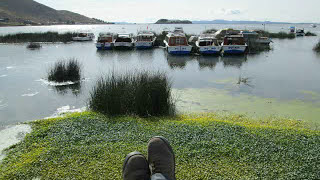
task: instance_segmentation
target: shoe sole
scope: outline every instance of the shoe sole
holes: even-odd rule
[[[123,172],[128,162],[131,157],[139,155],[144,157],[146,159],[144,155],[142,153],[135,151],[137,152],[132,152],[127,155],[124,161],[123,167],[122,170]]]

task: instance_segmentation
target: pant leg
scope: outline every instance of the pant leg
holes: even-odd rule
[[[164,176],[164,175],[160,173],[155,173],[157,174],[152,175],[151,180],[170,180]]]

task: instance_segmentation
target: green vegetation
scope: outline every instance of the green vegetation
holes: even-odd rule
[[[51,69],[48,74],[48,79],[49,81],[60,82],[65,82],[70,81],[75,82],[80,81],[81,75],[81,65],[76,59],[72,58],[68,60],[63,60],[57,61]]]
[[[176,156],[176,167],[177,179],[204,179],[208,180],[217,179],[319,179],[320,149],[320,132],[311,130],[303,122],[294,120],[270,118],[271,119],[253,120],[241,115],[234,115],[222,116],[215,114],[204,114],[184,115],[174,118],[157,118],[119,117],[109,118],[103,115],[89,112],[68,115],[63,118],[48,119],[31,122],[33,131],[20,143],[9,148],[5,151],[7,156],[0,165],[0,179],[31,179],[35,178],[48,179],[100,179],[111,178],[117,180],[121,180],[122,164],[125,157],[128,153],[136,150],[146,154],[147,150],[147,143],[150,138],[157,135],[166,136],[172,145]]]
[[[38,43],[29,43],[27,46],[28,49],[37,49],[41,48],[41,45]]]
[[[285,39],[293,39],[295,38],[295,34],[293,33],[280,32],[276,33],[271,33],[267,31],[259,30],[255,31],[258,32],[261,36],[266,37],[274,38]]]
[[[219,30],[212,28],[214,29],[209,29],[204,31],[203,33],[213,34]]]
[[[315,51],[319,53],[320,53],[320,42],[318,42],[314,48],[314,52]]]
[[[173,20],[165,19],[161,19],[159,20],[154,24],[192,24],[192,22],[188,20]]]
[[[60,34],[57,32],[46,32],[42,33],[26,33],[10,34],[2,36],[0,36],[0,43],[15,43],[34,42],[68,42],[72,41],[72,37],[75,36],[75,33],[68,33]]]
[[[316,36],[318,35],[309,31],[304,35],[307,36]]]
[[[171,96],[171,85],[165,73],[159,73],[161,72],[154,73],[147,71],[130,73],[121,74],[117,75],[113,73],[106,77],[99,80],[91,93],[91,96],[89,102],[89,108],[94,111],[100,112],[107,115],[136,115],[144,117],[149,116],[160,116],[173,115],[175,111],[174,103]]]

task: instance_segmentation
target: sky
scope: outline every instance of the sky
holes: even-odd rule
[[[90,17],[98,18],[106,21],[113,22],[149,23],[153,23],[159,19],[163,18],[168,19],[207,20],[221,19],[230,20],[244,20],[265,21],[288,22],[309,22],[313,23],[320,22],[320,13],[319,9],[320,5],[320,0],[183,0],[111,0],[34,0],[36,1],[58,10],[68,10]]]

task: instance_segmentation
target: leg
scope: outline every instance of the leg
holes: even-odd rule
[[[123,166],[123,180],[150,180],[150,171],[147,160],[146,159],[141,153],[137,152],[133,152],[129,154],[126,156]]]
[[[168,140],[163,137],[159,136],[155,137],[154,137],[149,141],[148,148],[148,161],[151,167],[152,171],[152,180],[174,180],[176,179],[175,174],[175,158],[173,150],[168,141]]]

